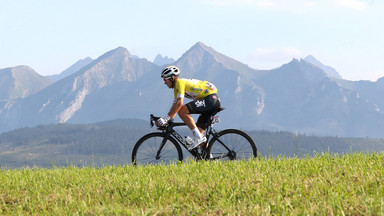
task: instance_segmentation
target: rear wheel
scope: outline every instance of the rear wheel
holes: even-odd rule
[[[234,129],[228,129],[219,132],[217,137],[215,137],[210,141],[208,146],[207,153],[210,159],[217,160],[246,160],[257,157],[257,149],[256,145],[249,135],[248,135],[242,131]]]
[[[141,138],[135,145],[133,149],[132,156],[132,163],[135,165],[141,165],[139,164],[146,165],[151,164],[168,165],[173,163],[177,163],[183,160],[183,156],[182,151],[179,144],[171,137],[167,139],[159,155],[157,154],[163,141],[165,137],[163,133],[150,133]]]

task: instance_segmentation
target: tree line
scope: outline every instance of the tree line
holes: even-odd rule
[[[62,151],[58,153],[66,156],[77,155],[82,155],[86,157],[92,155],[113,155],[117,156],[122,155],[130,155],[134,145],[143,135],[156,130],[155,128],[150,128],[148,122],[130,119],[105,122],[96,124],[60,124],[44,125],[28,128],[23,128],[0,134],[0,153],[27,147],[31,149],[39,147],[39,152],[47,145],[46,151],[58,151]],[[311,156],[324,152],[342,154],[356,151],[361,152],[384,151],[384,139],[356,138],[326,137],[293,133],[284,131],[248,130],[247,132],[255,142],[260,156],[271,156],[275,157],[282,155],[291,157],[296,156],[301,157],[306,155]],[[188,134],[189,131],[185,128],[180,132]],[[60,148],[52,148],[52,146],[60,146]],[[0,159],[0,164],[5,162]]]

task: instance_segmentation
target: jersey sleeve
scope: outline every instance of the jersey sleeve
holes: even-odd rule
[[[185,83],[180,79],[178,79],[175,85],[174,92],[174,101],[177,102],[175,101],[179,98],[184,98],[185,90]]]

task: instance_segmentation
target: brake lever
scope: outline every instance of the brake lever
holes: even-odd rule
[[[152,128],[154,126],[156,121],[161,118],[159,117],[157,117],[152,114],[150,114],[150,124]]]
[[[151,129],[154,125],[154,118],[153,114],[150,114],[150,123]]]

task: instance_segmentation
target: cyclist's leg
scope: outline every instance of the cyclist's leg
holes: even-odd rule
[[[203,122],[206,120],[201,120],[201,116],[202,116],[201,114],[198,121],[196,124],[192,116],[190,115],[189,110],[185,104],[180,110],[178,114],[179,114],[179,116],[189,128],[192,132],[196,127],[198,129],[201,135],[204,135],[206,127],[204,123],[200,123]]]
[[[211,114],[213,110],[217,110],[220,106],[220,99],[219,101],[217,94],[213,94],[201,99],[193,101],[192,101],[182,106],[178,113],[180,117],[187,125],[192,131],[192,132],[196,138],[202,139],[204,136],[204,132],[207,127],[206,125],[210,117],[210,112]],[[196,125],[196,124],[193,118],[190,114],[201,114],[205,117],[203,118],[198,118],[201,119],[199,125]]]
[[[192,130],[197,127],[201,134],[202,132],[202,135],[207,127],[206,125],[205,127],[205,123],[208,121],[209,117],[206,113],[202,113],[199,117],[197,122],[195,122],[194,118],[190,115],[193,114],[200,114],[192,110],[192,113],[190,113],[190,109],[185,105],[183,105],[181,109],[180,109],[178,113],[180,118],[185,122],[188,127]],[[189,103],[193,103],[195,102],[191,102]]]
[[[199,142],[197,143],[203,142],[205,138],[204,134],[202,134],[196,125],[196,124],[193,118],[190,114],[195,111],[192,110],[194,109],[190,109],[190,106],[183,105],[179,112],[178,113],[180,117],[186,124],[190,129],[192,133],[195,138],[195,142]]]
[[[197,121],[196,124],[199,129],[201,133],[204,133],[208,126],[207,124],[211,115],[208,113],[202,113],[204,114],[200,114],[200,116],[199,116]]]
[[[204,102],[205,106],[203,110],[202,108],[199,113],[200,113],[200,115],[196,123],[197,126],[201,134],[204,134],[206,129],[208,128],[210,119],[211,119],[211,116],[215,115],[220,107],[220,101],[218,98],[216,94],[212,95],[210,95],[205,98],[204,97],[205,104]]]
[[[192,131],[195,127],[196,129],[196,124],[193,118],[190,114],[190,112],[186,105],[183,105],[181,109],[179,110],[178,114],[180,118],[181,118],[184,122]]]
[[[200,115],[197,122],[196,123],[197,127],[199,130],[201,134],[205,134],[205,130],[207,129],[207,124],[208,120],[210,117],[210,115],[206,114],[200,114]],[[205,147],[206,149],[208,143],[204,143],[199,146],[202,147],[205,145],[206,145]]]
[[[197,126],[195,122],[193,117],[189,114],[198,114],[203,112],[207,109],[206,102],[206,98],[194,101],[193,101],[186,104],[180,109],[179,113],[178,113],[180,117],[187,125],[191,130],[193,135],[195,138],[194,142],[195,142],[193,146],[197,146],[197,143],[201,143],[205,141],[206,139],[204,135],[204,130],[198,127]]]

